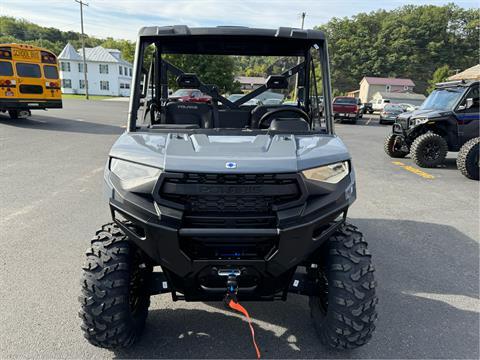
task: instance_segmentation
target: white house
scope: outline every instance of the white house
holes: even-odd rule
[[[120,50],[116,49],[106,49],[100,46],[92,48],[85,48],[86,68],[89,94],[94,95],[121,96],[129,96],[132,76],[132,64],[122,59]],[[62,93],[71,94],[85,94],[83,67],[83,60],[81,48],[77,52],[69,42],[58,56],[60,68],[61,87]]]
[[[393,78],[371,77],[362,77],[362,79],[360,82],[360,87],[358,95],[362,102],[368,102],[372,100],[373,95],[378,92],[393,93],[412,93],[415,85],[411,79],[405,78]]]

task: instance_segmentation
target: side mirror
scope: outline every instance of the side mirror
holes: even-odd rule
[[[284,76],[280,75],[270,75],[266,80],[266,85],[268,89],[288,89],[288,85],[289,85],[287,80]]]
[[[464,105],[459,105],[457,109],[458,111],[462,111],[471,108],[473,105],[473,98],[467,98]]]
[[[200,81],[196,75],[197,74],[189,73],[186,73],[179,75],[176,80],[177,83],[180,88],[187,88],[192,89],[200,87]]]
[[[472,107],[473,105],[473,98],[467,98],[466,101],[466,109],[468,109]]]

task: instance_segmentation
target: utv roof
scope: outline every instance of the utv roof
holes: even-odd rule
[[[324,32],[316,30],[305,30],[287,27],[280,27],[276,29],[264,29],[235,26],[203,27],[197,27],[191,28],[185,25],[173,25],[175,26],[151,27],[144,27],[139,30],[139,37],[148,41],[157,42],[164,53],[190,53],[236,55],[268,55],[301,56],[311,47],[325,40]]]
[[[455,80],[453,81],[443,82],[435,84],[436,88],[456,87],[462,86],[463,87],[468,87],[474,85],[478,85],[480,82],[479,80]]]

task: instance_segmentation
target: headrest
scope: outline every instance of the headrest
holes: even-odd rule
[[[304,119],[298,118],[279,118],[277,119],[273,119],[268,129],[270,130],[290,132],[309,132],[309,125]]]

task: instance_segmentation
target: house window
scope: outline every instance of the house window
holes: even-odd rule
[[[124,66],[124,72],[126,77],[127,75],[127,71],[128,71],[126,66],[125,68]]]
[[[123,67],[121,66],[119,66],[119,75],[123,75]]]
[[[120,83],[120,89],[124,89],[125,88],[125,84],[124,83]]]
[[[84,65],[83,63],[79,63],[78,66],[78,71],[81,73],[83,73],[83,65]],[[88,67],[86,63],[85,66],[87,73],[88,71]]]
[[[129,83],[125,83],[125,89],[130,89],[130,84]]]
[[[71,79],[62,79],[62,87],[65,88],[72,88]]]
[[[386,85],[386,91],[389,92],[391,91],[391,86],[390,85]]]
[[[70,72],[71,71],[70,66],[70,62],[60,62],[61,71],[68,72]]]
[[[108,92],[109,88],[109,81],[100,81],[100,89],[103,90],[107,90]]]
[[[106,64],[99,64],[99,73],[103,74],[107,74],[109,73],[108,69],[108,65]]]
[[[131,78],[132,74],[132,68],[129,68],[129,75]]]
[[[80,78],[79,83],[79,87],[80,89],[84,89],[85,87],[85,80],[81,80]]]

